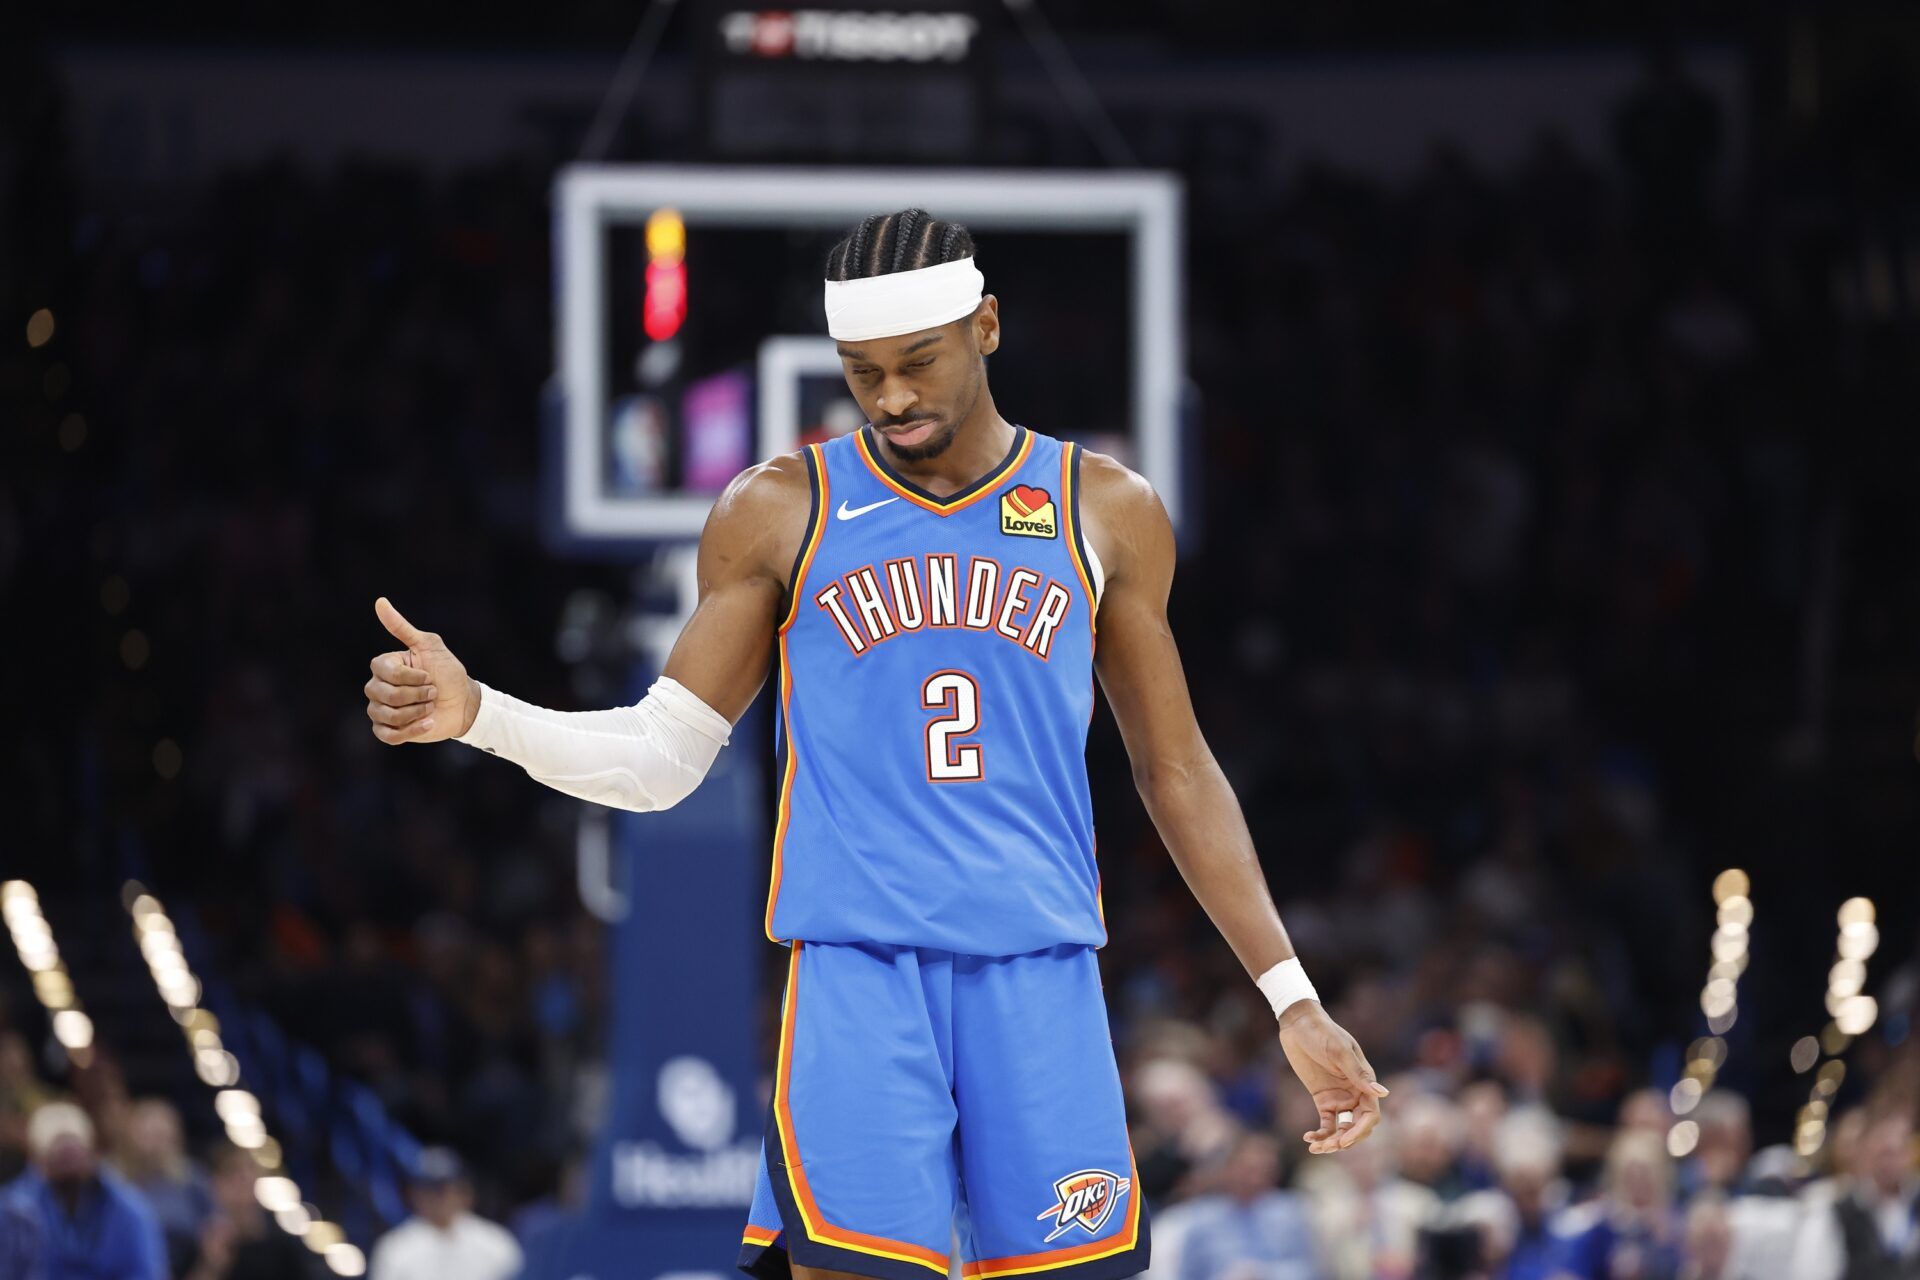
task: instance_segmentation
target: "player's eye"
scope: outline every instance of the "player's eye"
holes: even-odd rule
[[[929,366],[934,363],[935,357],[930,356],[911,363],[906,367],[913,368],[924,368]]]

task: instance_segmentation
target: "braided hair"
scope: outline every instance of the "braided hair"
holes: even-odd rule
[[[938,220],[922,209],[910,208],[896,213],[869,215],[828,253],[825,278],[834,281],[861,279],[929,267],[973,256],[976,248],[972,236],[964,225]]]

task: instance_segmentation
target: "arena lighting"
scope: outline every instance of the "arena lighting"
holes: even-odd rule
[[[122,900],[132,920],[135,940],[148,965],[157,990],[183,1034],[200,1080],[216,1090],[213,1107],[233,1145],[249,1152],[260,1173],[254,1183],[255,1198],[283,1230],[304,1240],[338,1276],[357,1277],[365,1273],[365,1256],[348,1243],[341,1228],[320,1218],[316,1209],[303,1201],[299,1185],[282,1171],[282,1145],[267,1132],[257,1095],[240,1087],[241,1069],[237,1058],[224,1047],[217,1017],[198,1005],[203,988],[190,969],[174,925],[160,901],[135,880],[124,885]],[[10,927],[14,918],[11,882],[3,891]]]
[[[1809,1071],[1822,1051],[1829,1059],[1819,1067],[1806,1104],[1797,1113],[1793,1147],[1802,1160],[1810,1160],[1826,1142],[1830,1100],[1836,1095],[1847,1070],[1840,1059],[1855,1038],[1869,1031],[1879,1016],[1877,1002],[1863,991],[1866,979],[1866,963],[1878,946],[1877,912],[1872,900],[1858,896],[1843,903],[1837,913],[1836,957],[1829,970],[1825,1007],[1831,1019],[1818,1038],[1804,1037],[1793,1046],[1789,1060],[1798,1074]]]
[[[257,1178],[255,1185],[255,1195],[262,1208],[271,1213],[277,1213],[298,1207],[301,1203],[298,1186],[291,1179],[283,1176],[274,1175]]]
[[[21,962],[30,974],[35,997],[47,1012],[55,1036],[77,1068],[91,1065],[94,1025],[83,1010],[33,886],[22,879],[0,883],[0,913]]]
[[[328,1266],[338,1275],[345,1277],[358,1277],[365,1274],[366,1262],[364,1254],[353,1244],[343,1241],[327,1246],[322,1255]]]
[[[250,1093],[239,1089],[225,1089],[216,1094],[214,1105],[216,1113],[224,1122],[232,1121],[242,1115],[248,1115],[257,1120],[261,1114],[260,1105],[256,1097]]]
[[[93,1026],[88,1016],[80,1010],[69,1008],[54,1013],[52,1019],[55,1036],[69,1051],[90,1047],[93,1039]]]
[[[644,332],[655,342],[665,342],[676,335],[684,322],[687,310],[687,279],[684,259],[686,239],[684,222],[679,213],[671,209],[662,209],[654,212],[646,221],[645,238],[649,261],[646,270],[642,314]]]
[[[1712,1087],[1728,1055],[1724,1036],[1737,1020],[1737,985],[1748,964],[1749,931],[1754,915],[1748,874],[1740,868],[1726,868],[1716,877],[1712,885],[1717,927],[1709,945],[1712,959],[1699,1001],[1711,1034],[1689,1045],[1681,1079],[1672,1086],[1668,1099],[1670,1112],[1676,1117],[1666,1136],[1668,1152],[1677,1160],[1693,1153],[1701,1137],[1698,1122],[1687,1118]]]
[[[40,308],[32,313],[27,322],[26,329],[26,339],[30,347],[37,348],[44,346],[52,339],[56,328],[54,316],[50,309]]]
[[[1750,877],[1742,868],[1724,869],[1713,881],[1712,892],[1716,905],[1716,930],[1710,942],[1712,961],[1699,1000],[1713,1037],[1723,1036],[1737,1021],[1737,982],[1748,966],[1749,934],[1754,915]],[[1699,1079],[1703,1091],[1711,1086],[1725,1053],[1722,1043],[1722,1054],[1701,1068],[1698,1057],[1689,1059],[1688,1074]]]
[[[333,1248],[346,1242],[343,1230],[335,1224],[323,1221],[315,1221],[308,1229],[305,1235],[305,1242],[314,1252],[323,1254]]]

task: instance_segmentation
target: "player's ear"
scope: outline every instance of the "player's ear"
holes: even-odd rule
[[[993,354],[1000,344],[1001,335],[997,299],[994,295],[986,294],[972,318],[972,328],[979,354],[985,356]]]

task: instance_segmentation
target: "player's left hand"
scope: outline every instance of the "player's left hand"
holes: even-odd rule
[[[1280,1019],[1279,1039],[1290,1066],[1313,1097],[1319,1116],[1319,1127],[1302,1135],[1312,1154],[1327,1154],[1351,1147],[1366,1137],[1381,1119],[1380,1100],[1390,1092],[1376,1080],[1375,1073],[1356,1041],[1328,1015],[1317,1000],[1299,1000],[1287,1008]]]
[[[438,633],[422,631],[412,625],[384,595],[375,601],[375,614],[390,634],[407,648],[377,655],[370,664],[372,675],[364,687],[372,730],[380,741],[389,745],[436,742],[463,735],[471,728],[479,708],[480,695],[477,683],[470,678],[463,663],[450,651]]]

